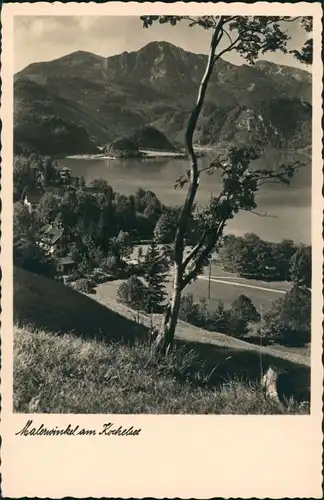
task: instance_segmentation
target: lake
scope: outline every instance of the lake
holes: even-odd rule
[[[237,215],[227,226],[226,232],[241,235],[247,232],[254,232],[264,239],[270,241],[279,241],[285,238],[308,244],[311,242],[311,168],[309,164],[300,170],[294,178],[290,186],[278,185],[264,185],[257,196],[258,212],[267,213],[272,217],[261,217],[251,213],[243,212]],[[153,159],[120,159],[116,160],[102,159],[80,159],[66,158],[58,161],[60,167],[66,166],[71,169],[73,175],[83,176],[87,184],[96,178],[104,178],[117,191],[126,195],[134,194],[139,187],[153,191],[164,204],[177,205],[182,203],[186,194],[186,188],[174,190],[174,181],[187,170],[189,164],[186,159],[159,158]],[[198,193],[196,200],[198,204],[205,205],[212,192],[215,196],[219,192],[220,180],[215,174],[211,176],[202,172]],[[199,159],[200,168],[206,167],[211,157],[210,153]],[[278,161],[276,157],[274,164]]]

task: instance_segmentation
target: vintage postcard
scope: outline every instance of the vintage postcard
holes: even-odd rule
[[[321,3],[156,3],[4,3],[3,7],[1,71],[2,169],[1,189],[2,211],[1,265],[2,273],[1,366],[1,487],[3,497],[236,498],[322,498],[322,263],[322,118]]]

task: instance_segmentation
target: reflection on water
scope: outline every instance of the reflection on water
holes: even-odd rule
[[[262,217],[244,212],[239,214],[228,225],[227,232],[233,232],[237,234],[243,234],[247,232],[255,232],[266,240],[277,241],[287,237],[297,242],[311,243],[311,169],[309,165],[297,173],[290,186],[277,185],[267,185],[262,187],[257,198],[259,212],[266,212],[273,217]],[[183,203],[186,192],[186,188],[174,190],[174,181],[188,169],[188,161],[181,159],[147,159],[101,160],[65,159],[59,161],[60,166],[66,166],[70,168],[74,175],[83,176],[87,184],[98,177],[105,178],[115,190],[127,195],[132,194],[140,187],[154,191],[163,203],[175,205]],[[209,198],[211,194],[218,194],[220,187],[220,179],[219,174],[210,175],[202,173],[199,190],[196,198],[198,203],[203,205]],[[199,158],[201,167],[207,166],[210,157]],[[275,158],[273,162],[283,162],[282,158]],[[267,169],[270,166],[268,158]]]

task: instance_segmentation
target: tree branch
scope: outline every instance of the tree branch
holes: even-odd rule
[[[214,24],[214,27],[217,28],[217,26],[219,19],[218,21],[218,16],[211,16],[213,20]]]
[[[194,279],[199,268],[203,263],[205,259],[209,256],[210,252],[214,249],[216,243],[228,219],[224,219],[219,225],[217,230],[214,234],[211,240],[200,255],[196,262],[194,269],[183,278],[181,284],[181,291],[185,288],[192,279]]]
[[[203,246],[205,242],[207,236],[211,228],[205,228],[205,229],[198,244],[193,248],[186,258],[183,263],[183,269],[185,270],[190,261],[195,259],[199,251]],[[218,206],[219,202],[224,195],[224,191],[222,191],[219,195],[217,199],[215,209]]]
[[[219,53],[217,55],[214,62],[215,62],[224,54],[231,51],[235,48],[235,44],[241,39],[241,33],[228,47],[224,49]]]
[[[198,173],[199,171],[199,174],[205,171],[207,171],[215,168],[211,165],[207,165],[209,166],[199,169]]]
[[[252,34],[256,31],[250,28],[241,31],[237,37],[233,42],[230,36],[224,28],[224,25],[229,21],[223,21],[222,32],[226,34],[230,40],[231,44],[220,52],[216,57],[216,61],[217,60],[223,55],[227,52],[229,52],[236,48],[236,43],[241,40],[242,40],[242,36],[250,32]],[[293,22],[302,17],[303,16],[298,16],[294,18],[288,18],[286,19],[284,18],[280,19],[284,22]],[[271,19],[267,21],[266,25],[269,26],[273,23],[273,19]],[[237,18],[239,16],[233,16],[233,19]],[[249,41],[245,39],[244,39],[244,41]]]
[[[299,19],[303,17],[301,16],[296,16],[298,17],[290,18],[285,18],[287,19],[283,18],[282,21],[285,22],[294,22]],[[284,15],[283,17],[285,17]]]
[[[275,215],[268,214],[267,212],[263,212],[263,213],[255,211],[256,210],[243,209],[241,210],[246,211],[256,215],[260,217],[266,217],[273,218],[277,218],[277,216]]]
[[[207,236],[207,230],[205,229],[199,242],[190,252],[186,258],[183,262],[183,269],[185,270],[187,266],[190,262],[192,259],[193,261],[199,251],[203,246],[204,243]]]
[[[239,17],[240,16],[232,16],[226,17],[228,16],[222,16],[223,20],[223,26],[228,23],[232,21],[233,21]]]
[[[223,27],[222,29],[223,31],[227,36],[228,37],[231,44],[233,43],[233,41],[230,35],[227,30]]]
[[[192,26],[191,27],[195,25],[199,24],[199,23],[198,19],[192,18],[189,16],[184,16],[185,19],[189,21],[191,21],[192,24],[188,27]]]

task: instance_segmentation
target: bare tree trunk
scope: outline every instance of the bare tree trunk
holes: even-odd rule
[[[192,212],[195,198],[199,185],[199,171],[196,157],[193,146],[193,137],[198,120],[203,104],[210,79],[212,74],[213,68],[218,56],[215,57],[215,51],[222,37],[222,29],[224,22],[220,20],[214,32],[212,37],[207,65],[200,85],[197,100],[189,119],[185,137],[185,144],[187,153],[190,160],[190,175],[188,192],[179,217],[174,244],[174,269],[172,297],[166,309],[163,325],[156,340],[156,347],[159,352],[166,355],[173,347],[176,324],[178,319],[178,315],[181,297],[181,293],[184,287],[184,273],[187,265],[183,262],[185,239],[185,235],[189,218]]]
[[[156,340],[156,347],[159,353],[163,355],[167,354],[168,352],[172,350],[174,341],[175,330],[177,322],[178,316],[181,297],[181,276],[179,271],[179,267],[175,264],[174,274],[173,281],[173,291],[172,296],[168,305],[167,305],[162,326]]]

